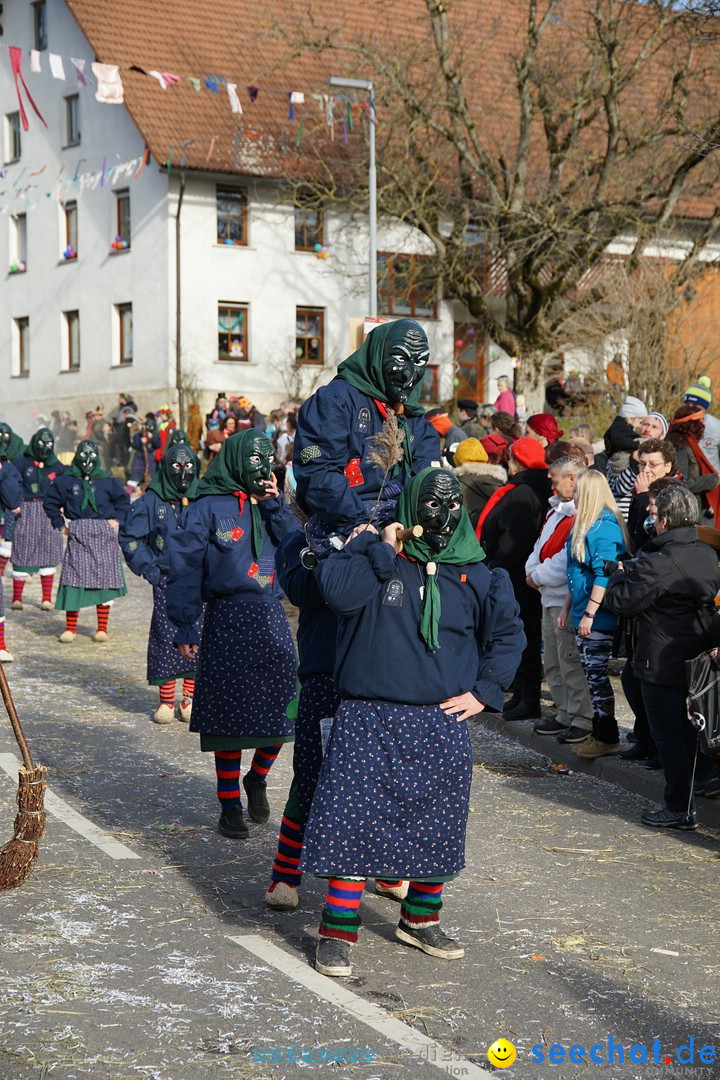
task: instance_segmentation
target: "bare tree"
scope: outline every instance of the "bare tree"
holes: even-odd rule
[[[717,199],[720,110],[714,87],[720,85],[720,59],[710,35],[698,33],[700,4],[679,5],[673,0],[506,0],[500,5],[459,0],[417,0],[414,24],[394,27],[395,5],[373,5],[364,20],[332,16],[341,8],[321,0],[295,0],[280,32],[293,58],[313,54],[324,69],[374,78],[378,120],[378,204],[381,215],[413,225],[433,242],[432,271],[446,296],[460,300],[496,341],[537,375],[545,353],[561,347],[569,318],[587,307],[599,311],[607,275],[592,273],[615,237],[631,237],[628,269],[632,274],[657,239],[681,234],[690,241],[673,275],[679,289],[693,274],[720,224]],[[305,134],[303,182],[319,202],[336,202],[350,209],[368,205],[365,166],[341,140],[330,141],[326,123]]]

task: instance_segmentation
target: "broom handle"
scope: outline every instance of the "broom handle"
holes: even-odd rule
[[[22,754],[24,766],[30,772],[34,767],[33,762],[13,701],[3,664],[0,662],[0,691],[19,747]]]
[[[420,525],[415,525],[405,529],[398,529],[397,536],[398,541],[404,542],[413,539],[419,539],[423,534],[423,527]]]

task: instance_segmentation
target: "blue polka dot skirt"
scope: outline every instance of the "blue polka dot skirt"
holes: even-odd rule
[[[310,813],[299,870],[323,876],[350,876],[417,879],[450,876],[463,868],[472,768],[471,746],[466,723],[447,716],[438,706],[415,706],[363,700],[344,700],[338,709]]]
[[[207,735],[245,738],[260,737],[293,737],[293,722],[286,715],[287,706],[294,697],[296,688],[296,663],[290,627],[281,603],[277,601],[240,601],[229,597],[207,602],[197,673],[190,730]]]
[[[153,586],[153,609],[147,649],[147,682],[152,685],[160,685],[172,679],[194,676],[197,664],[195,660],[184,660],[173,644],[175,629],[168,619],[166,601],[167,579],[164,575],[158,584]],[[201,638],[204,612],[194,625]]]

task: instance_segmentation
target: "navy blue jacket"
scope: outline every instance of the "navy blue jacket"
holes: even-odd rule
[[[369,519],[371,508],[380,490],[383,473],[380,467],[367,463],[367,455],[371,447],[367,439],[382,430],[383,418],[373,399],[340,378],[336,378],[318,390],[301,406],[293,453],[293,470],[300,499],[311,513],[318,515],[332,528],[345,533],[358,523]],[[412,468],[409,474],[404,465],[399,476],[393,478],[391,491],[396,498],[408,478],[440,459],[440,441],[437,432],[423,417],[408,418],[407,424],[411,436]]]
[[[22,486],[23,500],[30,501],[42,499],[45,491],[57,478],[65,473],[68,467],[58,462],[51,466],[43,469],[43,489],[41,490],[38,481],[38,474],[40,470],[35,466],[33,458],[27,455],[23,455],[15,459],[12,463],[20,475]]]
[[[15,467],[8,461],[4,461],[0,470],[0,519],[4,511],[12,511],[20,506],[22,501],[22,487],[20,477]]]
[[[262,551],[256,562],[252,548],[252,521],[249,500],[239,511],[239,499],[233,495],[207,495],[196,500],[187,509],[183,529],[168,534],[169,564],[167,595],[168,618],[176,628],[175,643],[199,644],[195,625],[201,614],[203,602],[223,598],[235,598],[239,600],[273,602],[280,598],[280,590],[275,579],[275,546],[289,529],[296,527],[297,519],[281,497],[259,503],[266,535]]]
[[[396,555],[391,546],[364,532],[342,549],[321,562],[315,572],[325,601],[339,615],[335,682],[341,697],[426,705],[433,705],[470,690],[489,710],[501,710],[504,690],[513,681],[526,641],[509,577],[504,570],[489,571],[481,562],[462,566],[439,564],[437,577],[441,598],[438,653],[429,653],[419,631],[422,600],[420,590],[426,581],[423,565]]]
[[[165,501],[154,491],[149,489],[142,496],[131,503],[129,514],[119,530],[119,542],[127,564],[133,573],[144,578],[152,584],[158,584],[162,575],[167,574],[169,570],[168,534],[183,528],[187,509],[178,501]]]
[[[43,497],[44,509],[54,529],[61,529],[64,525],[63,517],[70,520],[89,519],[114,519],[122,524],[130,508],[130,500],[120,480],[111,476],[90,479],[97,505],[97,511],[90,504],[81,510],[84,494],[83,479],[66,473],[46,488]]]
[[[336,614],[326,605],[320,592],[314,571],[306,569],[300,562],[300,552],[307,546],[304,533],[298,529],[285,536],[278,546],[275,557],[278,581],[289,602],[299,609],[297,640],[299,662],[297,675],[301,683],[311,674],[332,674],[334,669],[337,628]]]

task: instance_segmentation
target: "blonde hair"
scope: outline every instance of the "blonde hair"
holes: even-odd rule
[[[600,472],[589,469],[578,476],[574,499],[577,512],[571,535],[571,553],[578,562],[583,562],[585,558],[585,544],[588,532],[602,514],[603,510],[611,510],[618,523],[628,551],[630,545],[626,525],[606,478]]]

